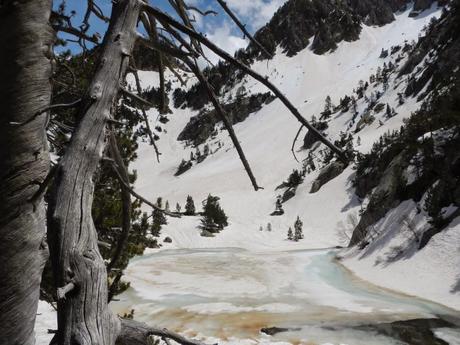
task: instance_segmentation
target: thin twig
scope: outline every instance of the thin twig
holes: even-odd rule
[[[194,6],[189,5],[185,5],[185,8],[190,11],[194,11],[198,13],[203,16],[211,15],[217,15],[218,13],[216,11],[212,10],[204,10],[206,11],[201,10],[198,8]]]
[[[301,125],[294,139],[292,144],[291,151],[296,161],[299,162],[299,161],[296,156],[295,153],[295,149],[294,151],[295,144],[301,132],[304,127],[305,126]]]
[[[56,104],[48,106],[36,112],[32,117],[27,120],[23,122],[10,122],[10,125],[17,126],[21,126],[31,122],[40,115],[51,110],[61,108],[71,108],[76,106],[80,104],[81,100],[82,99],[79,99],[75,101],[70,103]],[[46,127],[48,121],[46,121]]]
[[[153,104],[145,99],[131,92],[125,88],[124,87],[120,87],[120,89],[122,92],[122,93],[136,101],[151,108],[152,106],[153,108]]]

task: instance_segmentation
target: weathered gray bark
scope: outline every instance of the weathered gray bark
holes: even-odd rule
[[[124,80],[136,37],[136,27],[141,4],[138,0],[120,0],[114,3],[109,27],[104,39],[100,60],[89,89],[82,101],[80,112],[81,120],[58,167],[48,214],[49,218],[48,234],[52,263],[57,287],[74,286],[58,304],[58,331],[56,339],[60,345],[114,345],[120,329],[120,321],[108,310],[107,297],[108,293],[106,267],[98,249],[97,234],[91,214],[96,171],[106,146],[106,127],[111,118],[118,98],[119,86]]]
[[[150,337],[155,336],[161,338],[166,341],[168,339],[174,340],[176,342],[183,345],[206,345],[206,344],[196,340],[186,338],[174,332],[172,332],[164,328],[153,327],[137,321],[126,319],[122,319],[122,329],[119,337],[117,340],[117,345],[144,345],[152,343],[149,339]]]
[[[52,0],[0,1],[0,158],[0,327],[0,345],[31,345],[35,343],[33,332],[37,308],[42,270],[47,257],[45,221],[45,210],[43,196],[38,193],[40,185],[45,179],[49,171],[50,163],[45,131],[46,113],[41,111],[50,105],[51,87],[50,83],[52,46],[54,37],[49,21]]]

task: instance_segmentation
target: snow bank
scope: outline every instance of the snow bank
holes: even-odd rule
[[[381,233],[380,238],[361,251],[354,249],[344,251],[342,263],[360,277],[378,285],[437,302],[454,309],[460,310],[460,217],[456,218],[445,230],[434,236],[424,248],[420,250],[413,248],[414,241],[413,236],[410,232],[401,230],[402,225],[399,219],[404,216],[414,217],[416,213],[416,204],[411,201],[406,201],[392,211],[383,219],[375,225],[375,230]],[[425,228],[426,218],[422,214],[413,219],[417,228]]]

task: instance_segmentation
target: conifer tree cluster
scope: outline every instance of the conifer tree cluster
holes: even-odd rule
[[[303,173],[296,169],[294,169],[288,178],[288,179],[287,183],[288,187],[296,187],[302,183],[304,178]]]
[[[216,196],[209,194],[207,198],[203,203],[203,211],[201,221],[200,229],[205,230],[211,233],[217,233],[221,231],[224,227],[228,226],[228,218],[219,203],[220,198]]]
[[[303,228],[303,222],[301,221],[299,216],[298,216],[294,224],[294,241],[299,241],[299,240],[304,238],[303,231],[302,226]]]
[[[304,238],[303,229],[303,222],[301,221],[299,216],[298,216],[294,224],[294,232],[290,226],[287,233],[287,238],[288,240],[297,242],[302,239]]]
[[[189,194],[186,199],[185,210],[184,215],[191,216],[195,215],[196,210],[195,207],[193,199]]]
[[[164,213],[157,209],[154,209],[152,213],[152,217],[151,232],[152,236],[159,237],[162,226],[167,224],[167,221],[165,216]],[[157,198],[156,206],[158,206],[161,210],[163,207],[163,201],[161,197]],[[169,204],[167,201],[166,203],[167,204],[169,209]],[[166,210],[166,205],[165,208]]]
[[[179,165],[175,174],[175,176],[178,176],[184,173],[192,168],[194,164],[198,164],[202,162],[210,155],[215,152],[211,150],[209,144],[205,144],[203,147],[203,152],[201,152],[199,146],[196,146],[195,154],[192,150],[190,153],[190,159],[188,160],[182,159]],[[222,144],[219,140],[218,145],[218,147],[216,151],[222,147]]]

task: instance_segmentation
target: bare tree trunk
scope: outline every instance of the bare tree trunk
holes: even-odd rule
[[[51,96],[51,58],[54,35],[49,23],[51,8],[51,0],[41,0],[23,1],[0,1],[0,104],[1,108],[0,123],[0,308],[0,345],[31,345],[35,344],[34,329],[42,271],[47,257],[45,211],[43,196],[39,185],[45,180],[50,168],[50,163],[45,131],[46,114],[43,110],[49,107]]]
[[[137,0],[120,0],[114,3],[109,27],[104,39],[102,52],[96,72],[80,109],[81,120],[58,167],[53,193],[49,207],[49,223],[48,228],[50,251],[56,283],[58,287],[58,325],[57,342],[61,345],[114,345],[120,329],[120,321],[108,310],[107,293],[107,274],[105,264],[99,252],[97,234],[92,217],[92,206],[96,171],[106,146],[106,125],[111,119],[116,106],[120,84],[124,81],[126,72],[137,34],[136,28],[141,2]]]

